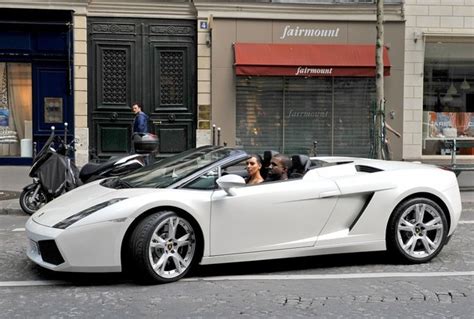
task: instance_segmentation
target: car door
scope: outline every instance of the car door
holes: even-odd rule
[[[325,224],[335,205],[337,197],[333,196],[326,197],[327,193],[333,195],[338,193],[338,189],[334,182],[327,179],[322,178],[317,180],[306,181],[301,179],[276,182],[270,182],[253,185],[246,185],[235,189],[235,196],[228,195],[224,190],[218,189],[213,193],[211,205],[210,249],[213,256],[227,254],[233,254],[306,247],[314,245],[318,235]]]

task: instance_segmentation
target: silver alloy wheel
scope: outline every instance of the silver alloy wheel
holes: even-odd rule
[[[163,220],[155,229],[151,238],[149,246],[149,258],[150,264],[155,272],[160,276],[164,278],[171,279],[179,276],[188,269],[193,259],[196,249],[196,242],[195,233],[190,223],[184,219],[177,216],[172,216]]]
[[[400,246],[406,254],[414,258],[425,258],[435,253],[442,244],[444,229],[444,225],[439,211],[434,207],[426,203],[415,203],[404,210],[397,224],[396,229],[398,241]]]

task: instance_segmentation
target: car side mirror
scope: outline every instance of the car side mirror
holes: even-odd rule
[[[244,178],[238,175],[234,174],[229,174],[219,178],[216,182],[227,194],[231,196],[235,196],[236,195],[234,189],[234,188],[239,187],[245,186],[246,184]]]

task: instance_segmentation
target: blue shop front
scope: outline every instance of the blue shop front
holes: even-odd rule
[[[4,9],[0,10],[0,165],[30,165],[34,154],[39,151],[51,132],[53,125],[57,134],[64,134],[64,123],[68,123],[68,133],[71,139],[74,134],[73,71],[73,51],[72,12],[63,10]]]

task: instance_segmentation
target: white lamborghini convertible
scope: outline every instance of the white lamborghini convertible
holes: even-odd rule
[[[294,156],[291,178],[285,181],[266,182],[255,185],[245,185],[245,162],[249,155],[242,150],[213,146],[206,146],[182,153],[138,170],[122,178],[115,177],[93,182],[65,194],[43,207],[30,218],[26,224],[27,236],[30,243],[27,254],[30,259],[41,266],[56,271],[87,272],[118,272],[126,269],[149,282],[171,282],[180,279],[197,263],[210,264],[261,260],[327,254],[386,250],[403,262],[419,263],[428,261],[439,253],[457,226],[462,208],[457,180],[454,173],[432,166],[415,163],[352,158]]]

